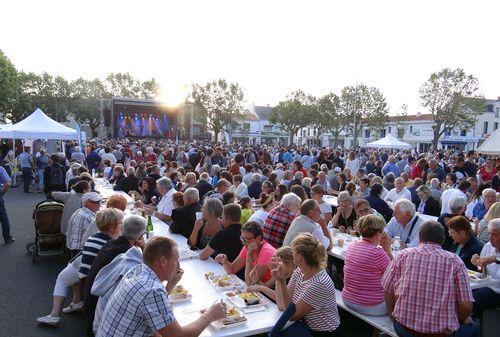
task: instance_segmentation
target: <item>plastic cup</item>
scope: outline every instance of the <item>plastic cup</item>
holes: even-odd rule
[[[203,213],[201,212],[196,212],[196,220],[198,220],[202,219],[202,217]]]

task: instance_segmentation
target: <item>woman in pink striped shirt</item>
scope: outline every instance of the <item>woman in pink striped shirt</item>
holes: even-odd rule
[[[381,279],[392,257],[391,246],[391,239],[384,232],[385,223],[381,218],[375,215],[368,215],[361,217],[359,223],[359,231],[362,237],[361,240],[350,245],[345,255],[344,276],[344,286],[342,294],[345,305],[354,310],[366,315],[381,316],[387,314],[384,298],[384,291],[381,285]]]

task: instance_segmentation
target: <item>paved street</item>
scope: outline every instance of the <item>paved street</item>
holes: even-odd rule
[[[63,315],[60,326],[55,328],[40,326],[36,323],[36,318],[50,313],[53,287],[57,275],[67,264],[69,256],[65,254],[55,257],[39,257],[35,263],[31,263],[31,257],[27,254],[26,247],[27,243],[34,240],[34,224],[32,216],[35,205],[44,199],[44,195],[35,193],[26,194],[18,187],[10,190],[5,198],[11,224],[11,231],[16,241],[10,245],[0,244],[0,312],[6,314],[0,321],[0,337],[41,337],[50,336],[73,337],[85,337],[85,319],[82,314]],[[347,328],[346,336],[371,336],[371,329],[360,321],[354,320],[348,315],[341,315],[344,328]],[[68,295],[71,297],[71,290]]]
[[[0,245],[0,311],[3,317],[0,321],[0,336],[9,337],[84,336],[84,317],[78,314],[72,315],[64,315],[59,328],[52,328],[37,326],[36,317],[50,313],[53,287],[57,274],[67,264],[68,254],[56,257],[41,257],[33,264],[25,248],[27,243],[34,240],[34,223],[32,217],[32,213],[36,204],[44,198],[43,194],[24,194],[21,187],[10,189],[5,198],[11,224],[11,231],[17,242],[5,246],[2,239]]]

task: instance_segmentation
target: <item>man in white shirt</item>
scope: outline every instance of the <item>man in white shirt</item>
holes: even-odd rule
[[[234,176],[233,177],[233,184],[230,188],[229,191],[234,193],[236,197],[240,198],[243,197],[248,196],[248,189],[246,184],[242,182],[242,176],[240,175],[236,175]]]
[[[400,199],[394,204],[393,211],[393,217],[386,226],[384,230],[391,238],[399,237],[401,241],[401,248],[411,247],[415,247],[419,245],[419,231],[421,224],[426,221],[417,215],[415,208],[415,206],[411,201],[404,199]]]
[[[102,156],[101,157],[102,161],[106,160],[106,159],[110,161],[111,164],[115,164],[117,161],[116,157],[111,153],[111,148],[107,146],[106,146],[104,150],[105,153],[100,155]]]
[[[283,180],[284,176],[284,172],[282,163],[277,163],[276,165],[276,169],[271,172],[277,175],[277,181],[280,182]]]
[[[457,197],[457,196],[465,198],[467,201],[467,197],[466,192],[470,187],[471,186],[469,182],[465,180],[463,180],[458,184],[457,188],[454,188],[446,190],[442,193],[440,201],[441,205],[441,215],[449,213],[451,213],[451,210],[449,205],[452,198]]]
[[[484,246],[481,252],[480,257],[476,262],[473,257],[473,263],[482,268],[486,268],[487,273],[496,283],[489,286],[473,290],[474,301],[473,306],[473,312],[479,316],[483,310],[491,308],[496,308],[500,307],[500,219],[494,219],[489,222],[488,227],[489,242]]]
[[[325,218],[321,215],[321,211],[319,206],[315,200],[309,199],[302,203],[299,210],[301,215],[293,220],[286,234],[283,242],[283,246],[290,246],[294,238],[301,233],[310,233],[319,240],[327,250],[331,249],[332,243],[330,232],[328,230]]]
[[[163,177],[157,180],[157,187],[159,192],[161,196],[161,199],[157,206],[148,205],[144,205],[141,201],[136,201],[136,206],[140,208],[145,208],[149,213],[168,224],[171,222],[171,218],[173,207],[173,194],[175,193],[175,189],[173,188],[172,183],[170,179],[166,177]]]
[[[405,186],[405,182],[403,178],[399,177],[395,179],[395,188],[392,189],[388,192],[386,198],[385,196],[385,201],[388,202],[394,203],[399,200],[401,199],[405,199],[411,201],[411,193]]]

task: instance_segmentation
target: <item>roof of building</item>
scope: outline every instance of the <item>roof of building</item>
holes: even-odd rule
[[[258,121],[259,119],[259,117],[251,113],[250,113],[246,115],[244,119],[246,121]]]
[[[269,120],[271,116],[273,107],[267,106],[254,106],[254,111],[255,113],[258,117],[258,119],[263,120]]]
[[[433,119],[432,114],[421,114],[419,115],[408,115],[403,118],[402,116],[390,116],[389,119],[392,122],[396,122],[400,120],[403,121],[432,121]]]

